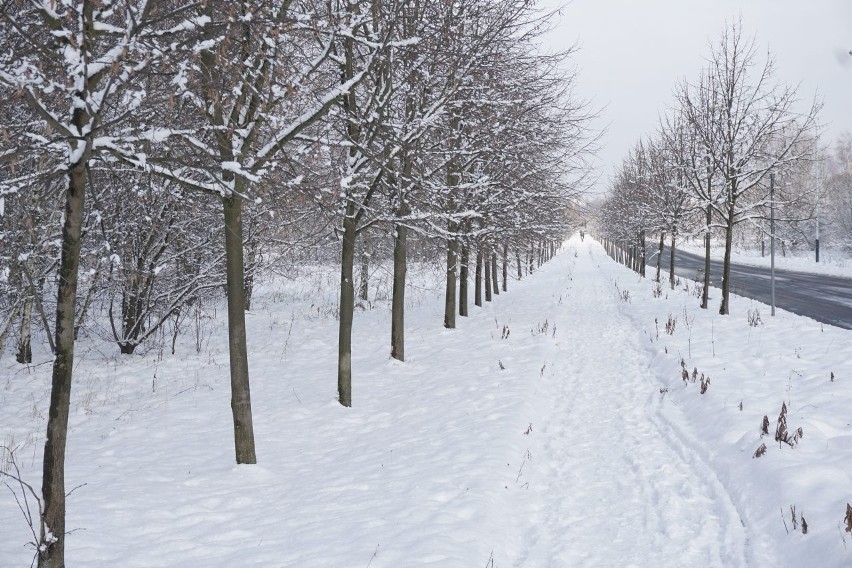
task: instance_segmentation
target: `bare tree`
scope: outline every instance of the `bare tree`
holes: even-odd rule
[[[796,110],[799,103],[796,87],[773,85],[774,63],[771,55],[760,65],[755,39],[744,38],[741,23],[731,25],[725,30],[717,44],[711,46],[708,64],[697,83],[683,82],[676,90],[677,100],[699,144],[710,160],[710,167],[718,173],[721,197],[709,203],[725,227],[725,246],[720,314],[728,314],[731,285],[731,251],[735,224],[760,216],[769,199],[766,181],[770,173],[790,163],[810,158],[814,149],[813,139],[817,136],[817,114],[821,106],[816,100],[802,112]]]

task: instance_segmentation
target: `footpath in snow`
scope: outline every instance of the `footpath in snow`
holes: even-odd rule
[[[389,314],[383,306],[357,314],[353,355],[353,409],[342,408],[335,400],[336,325],[332,299],[317,300],[317,290],[335,291],[334,271],[305,269],[299,278],[260,288],[248,324],[258,466],[233,466],[225,330],[221,321],[210,320],[200,337],[179,339],[176,356],[153,349],[143,356],[122,357],[97,339],[81,338],[75,378],[66,484],[76,489],[68,499],[68,565],[94,567],[231,567],[235,566],[392,568],[407,567],[635,567],[852,566],[852,540],[842,526],[845,504],[852,499],[852,430],[847,405],[852,396],[850,334],[787,314],[751,326],[761,306],[740,298],[733,301],[731,317],[700,310],[687,282],[672,291],[657,287],[608,259],[597,242],[572,238],[554,259],[448,331],[441,328],[440,290],[411,288],[405,364],[388,359]],[[0,361],[0,436],[14,448],[21,475],[38,489],[50,376],[47,363],[24,370],[7,359]],[[0,566],[28,565],[30,534],[10,490],[0,492]],[[760,433],[761,418],[768,413],[773,431],[782,400],[788,406],[791,431],[803,426],[804,438],[793,448]],[[713,377],[707,392],[681,377],[681,362]],[[791,506],[810,523],[808,535],[794,526]],[[761,458],[751,457],[762,442],[769,448]]]
[[[554,340],[550,356],[553,363],[537,384],[539,428],[535,479],[532,527],[528,532],[528,550],[518,566],[746,566],[747,533],[730,498],[712,470],[658,418],[659,392],[653,397],[655,384],[649,353],[640,346],[640,335],[620,308],[624,303],[615,288],[599,249],[574,243],[575,259],[569,250],[541,275],[538,285],[555,289],[560,278],[571,277],[565,298],[551,309],[555,320],[561,324]]]

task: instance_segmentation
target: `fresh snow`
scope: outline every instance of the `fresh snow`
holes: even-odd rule
[[[852,501],[851,333],[782,311],[773,319],[764,305],[734,297],[730,317],[699,309],[691,282],[660,289],[609,259],[595,241],[573,237],[551,261],[460,321],[458,330],[442,329],[440,286],[420,287],[429,274],[411,267],[405,364],[389,359],[388,280],[378,270],[371,287],[375,308],[357,313],[353,349],[353,409],[336,403],[335,267],[308,269],[258,290],[248,324],[258,466],[233,465],[226,330],[222,308],[199,314],[198,339],[187,329],[172,357],[169,337],[142,356],[124,356],[98,338],[78,341],[68,451],[68,565],[97,567],[234,566],[400,567],[747,566],[852,566],[852,535],[842,530],[846,503]],[[16,446],[21,475],[38,490],[50,380],[49,356],[43,350],[34,355],[41,364],[22,369],[8,354],[0,363],[0,431],[6,445]],[[26,566],[32,556],[29,532],[11,491],[0,492],[0,566]],[[801,426],[805,435],[794,449],[772,439],[782,401],[787,403],[790,432]],[[707,393],[681,378],[681,362],[711,377]],[[808,521],[808,535],[793,529],[790,505]],[[761,437],[759,427],[765,413],[770,419],[770,435]],[[751,457],[761,442],[769,448],[762,458]],[[757,327],[748,324],[756,312],[763,319]]]

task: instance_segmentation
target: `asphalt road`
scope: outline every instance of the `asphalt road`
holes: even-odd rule
[[[775,269],[776,307],[845,329],[852,329],[852,279],[842,277]],[[771,304],[771,291],[770,268],[731,264],[731,289],[733,293],[758,300],[767,304]],[[703,278],[704,257],[676,250],[675,273],[679,276],[693,280]],[[711,285],[721,289],[722,261],[711,259]],[[647,275],[652,276],[656,266],[657,247],[649,247],[647,258]],[[669,271],[669,250],[666,246],[662,266],[665,271]],[[711,308],[718,310],[719,296],[719,292],[711,296]]]

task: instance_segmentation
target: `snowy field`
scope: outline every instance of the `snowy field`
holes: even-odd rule
[[[336,403],[336,325],[333,300],[317,293],[334,294],[336,270],[308,272],[259,290],[248,326],[258,466],[234,466],[224,311],[199,322],[197,337],[182,336],[173,357],[168,344],[134,356],[118,356],[116,346],[84,339],[78,343],[68,451],[68,566],[105,567],[533,567],[852,567],[852,538],[844,520],[852,489],[852,333],[781,311],[772,319],[765,305],[734,297],[730,317],[699,309],[692,282],[661,289],[610,260],[596,242],[571,238],[556,258],[460,322],[457,330],[443,330],[440,291],[426,288],[411,291],[405,364],[389,359],[389,310],[383,301],[356,315],[353,357],[353,409]],[[22,477],[38,489],[50,382],[49,356],[39,351],[36,365],[22,369],[8,356],[0,362],[0,437],[14,448]],[[18,485],[0,491],[0,567],[28,566],[32,558],[31,535],[13,494]],[[785,403],[790,444],[774,441],[781,404]],[[769,418],[769,435],[760,434],[764,414]]]

